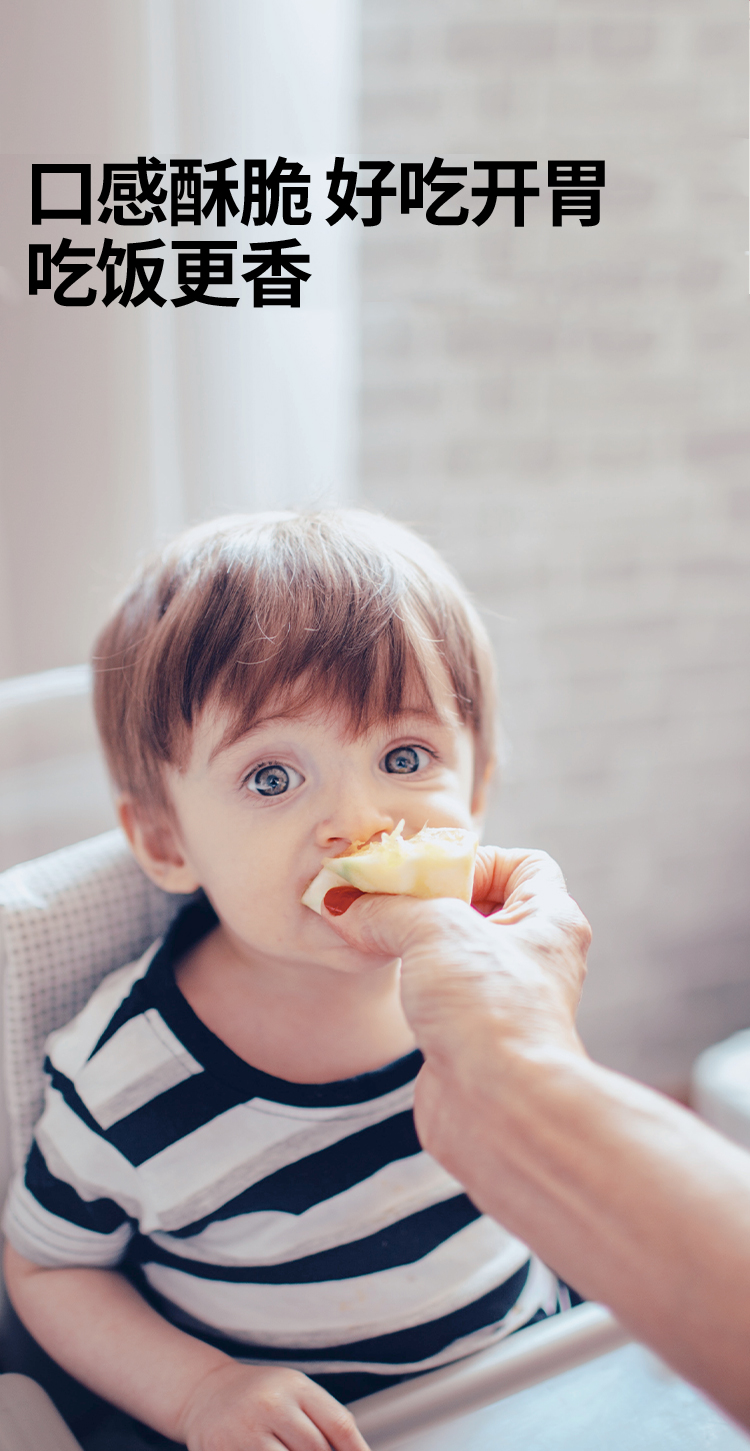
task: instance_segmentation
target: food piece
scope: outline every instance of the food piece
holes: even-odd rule
[[[323,867],[303,894],[302,902],[320,914],[323,898],[331,888],[346,883],[365,893],[408,895],[423,898],[451,897],[470,903],[478,838],[475,832],[456,828],[430,828],[426,826],[413,837],[405,840],[402,834],[404,825],[402,820],[392,833],[382,833],[381,840],[356,848],[339,857],[325,859]]]
[[[323,867],[307,888],[302,898],[302,903],[319,914],[321,913],[321,905],[326,894],[332,887],[342,887],[344,883],[341,876]]]

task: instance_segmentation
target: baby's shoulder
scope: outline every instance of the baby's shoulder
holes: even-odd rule
[[[160,938],[149,947],[140,958],[106,975],[95,989],[85,1005],[73,1019],[50,1035],[46,1045],[46,1051],[52,1063],[72,1079],[88,1060],[99,1042],[119,1015],[137,983],[144,977],[160,944]]]

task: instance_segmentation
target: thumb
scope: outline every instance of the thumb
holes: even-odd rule
[[[324,898],[321,915],[350,946],[364,952],[390,957],[403,957],[417,937],[422,944],[431,936],[440,934],[438,903],[400,895],[362,894],[342,911],[329,911]]]

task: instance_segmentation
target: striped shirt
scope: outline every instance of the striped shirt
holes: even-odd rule
[[[104,980],[81,1014],[48,1041],[46,1106],[24,1171],[13,1184],[5,1216],[5,1232],[19,1253],[42,1266],[120,1267],[168,1320],[250,1364],[276,1360],[305,1371],[344,1401],[467,1355],[567,1303],[556,1277],[496,1222],[480,1213],[458,1184],[418,1143],[412,1113],[414,1082],[422,1060],[417,1051],[381,1069],[343,1081],[310,1085],[290,1083],[255,1069],[227,1048],[195,1015],[175,983],[174,963],[217,922],[204,898],[185,907],[160,945]]]

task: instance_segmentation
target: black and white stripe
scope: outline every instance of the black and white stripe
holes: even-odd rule
[[[77,1019],[49,1041],[47,1103],[24,1174],[14,1185],[5,1215],[6,1234],[21,1254],[43,1265],[121,1266],[168,1318],[246,1361],[281,1360],[306,1371],[346,1398],[465,1355],[558,1308],[558,1281],[519,1241],[477,1210],[454,1179],[420,1148],[412,1118],[413,1084],[422,1060],[417,1051],[379,1071],[328,1085],[291,1084],[254,1069],[231,1052],[196,1017],[174,983],[174,961],[216,921],[206,901],[185,908],[161,946],[105,981]]]

